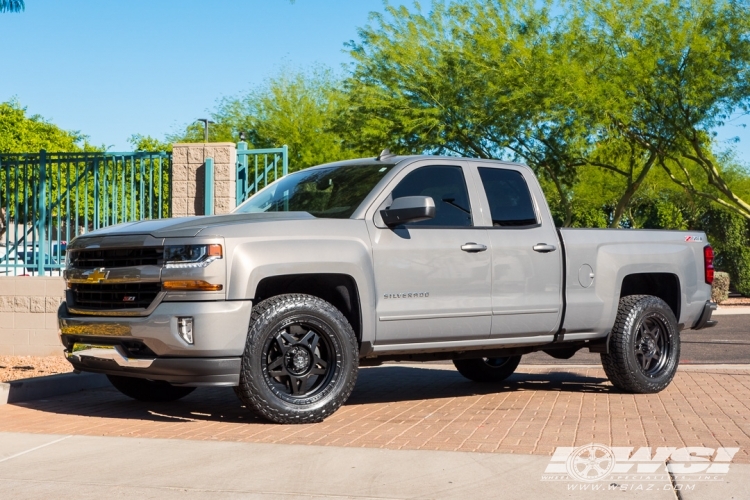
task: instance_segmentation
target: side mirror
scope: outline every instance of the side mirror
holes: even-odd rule
[[[428,196],[410,196],[395,199],[389,208],[380,211],[381,216],[385,224],[390,227],[411,222],[417,222],[434,218],[435,216],[435,204],[433,199]]]

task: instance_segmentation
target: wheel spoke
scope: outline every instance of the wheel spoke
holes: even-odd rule
[[[273,377],[277,377],[287,375],[286,369],[284,365],[284,356],[280,356],[270,363],[267,368],[269,374]]]
[[[303,393],[304,389],[304,380],[300,378],[293,376],[289,375],[290,387],[293,395],[298,395]]]
[[[648,370],[652,357],[650,355],[644,354],[642,360],[642,366],[644,370]]]
[[[289,333],[285,331],[281,331],[276,339],[279,341],[279,345],[283,346],[284,353],[287,348],[296,343],[297,343],[296,339]],[[285,345],[283,341],[287,342]]]
[[[318,342],[319,342],[319,338],[318,334],[311,330],[300,340],[300,343],[304,344],[308,346],[311,352],[315,352]]]

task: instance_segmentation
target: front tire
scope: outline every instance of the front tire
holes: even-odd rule
[[[452,361],[461,375],[473,381],[483,383],[497,383],[503,381],[513,374],[520,362],[522,356],[510,356],[501,358],[488,358],[460,359]]]
[[[353,329],[341,312],[329,303],[315,296],[299,294],[288,294],[270,298],[253,307],[245,351],[243,355],[239,386],[235,388],[236,394],[252,411],[276,423],[302,423],[319,422],[337,410],[348,398],[354,387],[358,371],[358,346]]]
[[[615,324],[610,334],[608,354],[601,354],[602,365],[609,379],[616,388],[630,393],[656,393],[667,387],[674,377],[679,362],[680,352],[680,339],[675,316],[670,307],[661,298],[645,295],[632,295],[621,298]]]
[[[189,387],[175,386],[163,381],[155,381],[132,377],[111,375],[107,375],[110,382],[116,389],[125,395],[139,401],[148,402],[167,402],[174,401],[186,396],[194,391],[196,387]]]

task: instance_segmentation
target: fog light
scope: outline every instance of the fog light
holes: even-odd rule
[[[178,334],[189,344],[193,344],[193,317],[177,317]]]

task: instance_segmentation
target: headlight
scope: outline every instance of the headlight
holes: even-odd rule
[[[207,245],[176,245],[164,247],[164,257],[165,268],[198,268],[208,266],[210,263],[223,257],[222,248],[220,244],[209,244]]]

